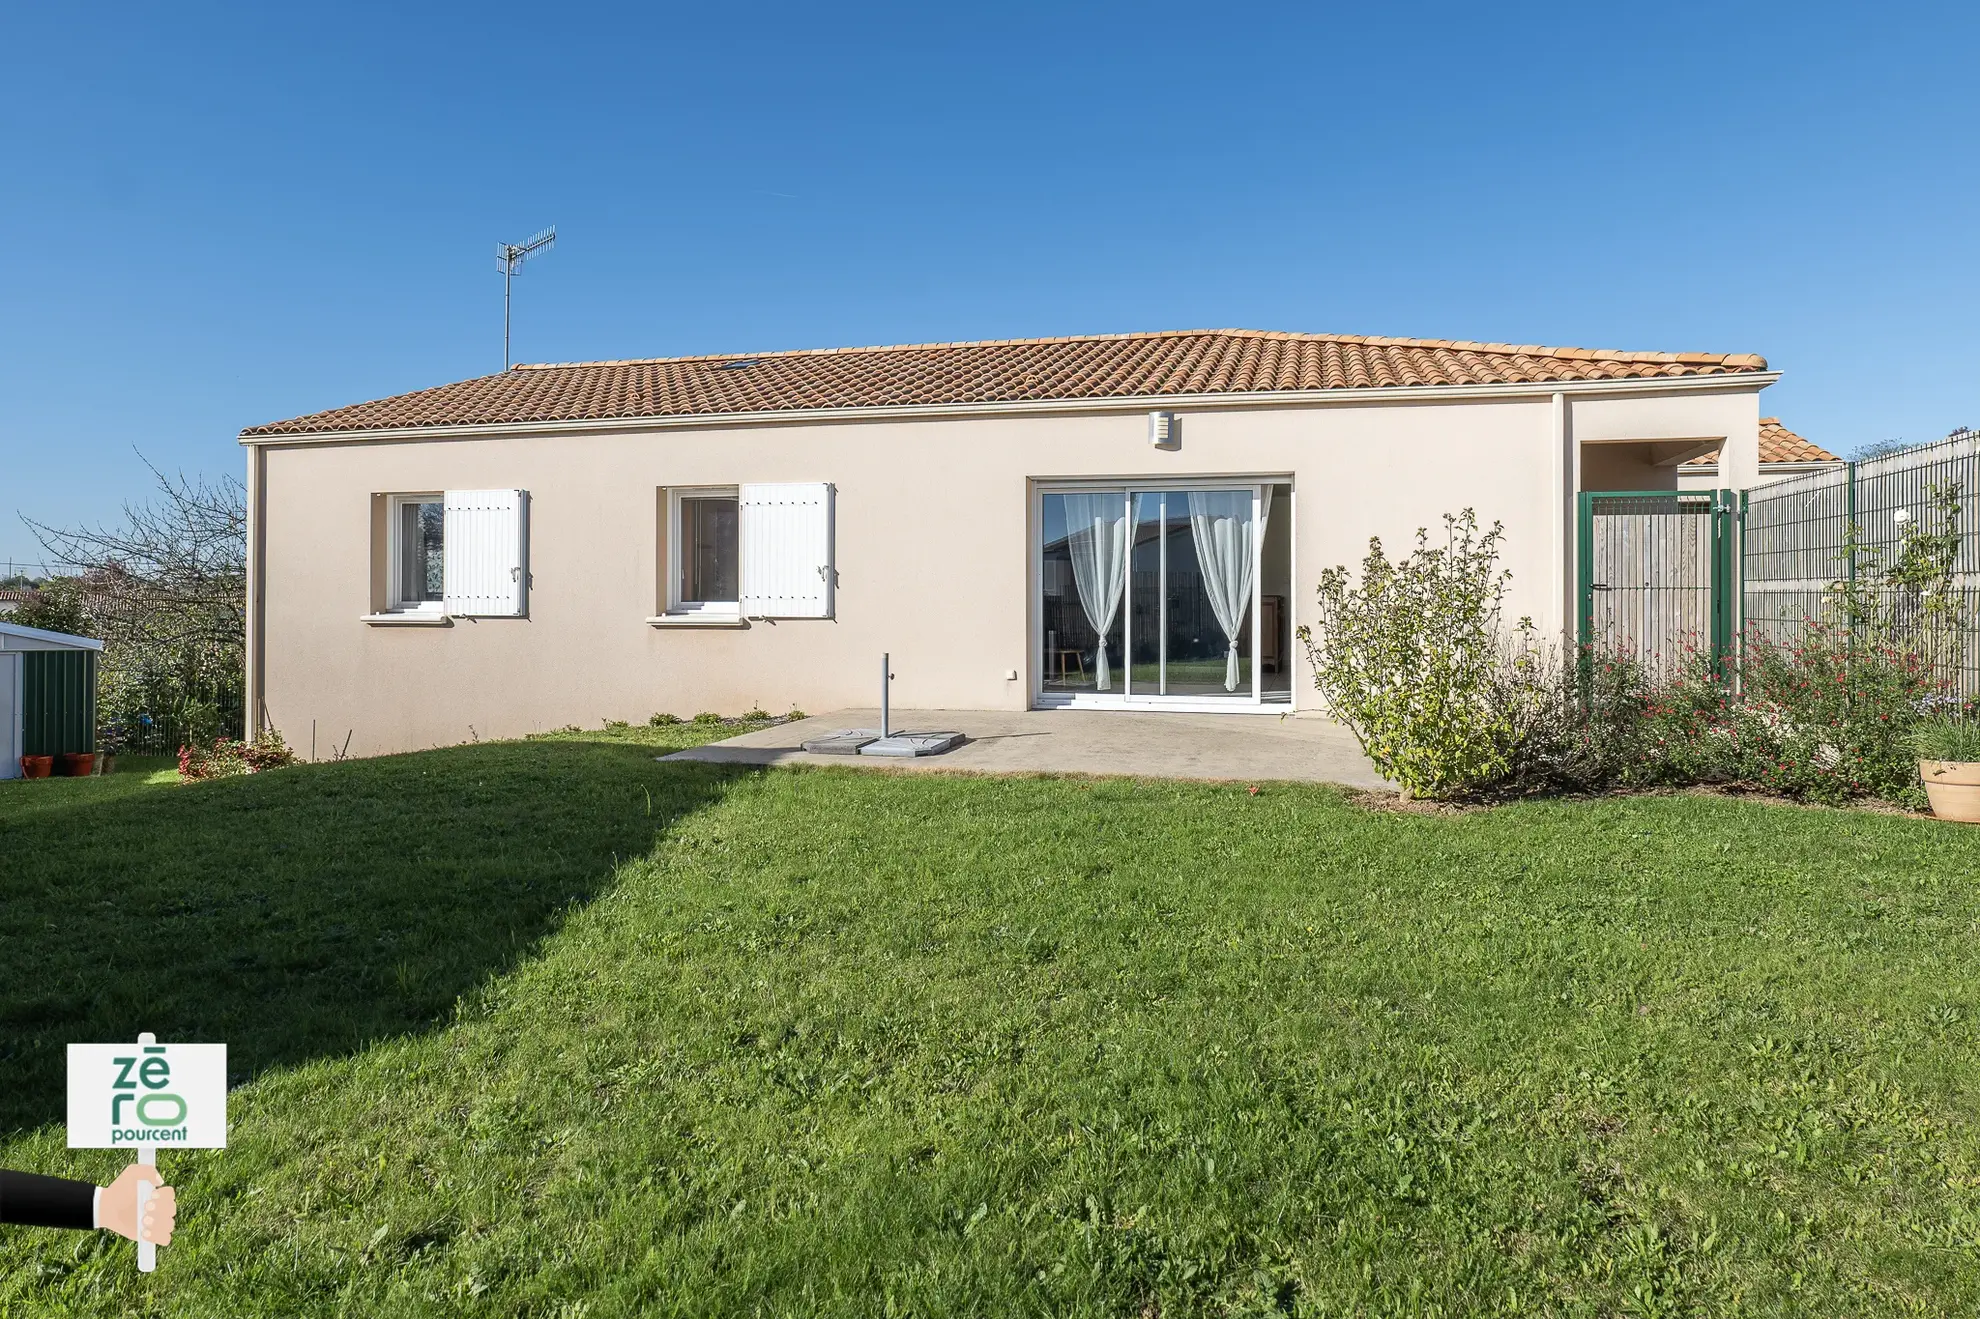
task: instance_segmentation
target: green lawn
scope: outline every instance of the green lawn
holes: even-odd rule
[[[141,1279],[127,1242],[19,1228],[0,1236],[0,1313],[15,1315],[1253,1314],[1971,1314],[1980,1308],[1980,1146],[1972,1049],[1980,1016],[1980,831],[1912,818],[1685,797],[1524,804],[1454,816],[1368,810],[1329,790],[657,765],[652,748],[710,734],[686,728],[455,748],[190,786],[115,778],[0,785],[0,1165],[108,1179],[120,1159],[62,1148],[62,1045],[136,1035],[227,1041],[238,1079],[228,1151],[168,1156],[183,1235]]]

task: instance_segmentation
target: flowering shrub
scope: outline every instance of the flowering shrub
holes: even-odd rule
[[[1556,653],[1536,646],[1528,629],[1493,677],[1493,699],[1515,729],[1505,786],[1524,792],[1555,790],[1595,790],[1627,782],[1663,782],[1662,776],[1645,773],[1645,766],[1661,759],[1644,716],[1655,702],[1649,672],[1636,656],[1621,654],[1590,655],[1578,667],[1561,664]]]
[[[1624,784],[1740,783],[1805,800],[1832,803],[1873,796],[1911,807],[1923,804],[1911,742],[1922,711],[1948,691],[1942,672],[1919,652],[1898,646],[1863,644],[1832,624],[1810,623],[1799,640],[1787,644],[1749,635],[1736,661],[1737,689],[1724,682],[1704,657],[1692,656],[1672,681],[1646,691],[1634,745],[1637,755],[1617,778]]]
[[[179,771],[182,781],[193,781],[255,773],[263,770],[296,763],[296,758],[279,733],[271,730],[253,740],[215,739],[210,746],[187,745],[181,748],[179,755]]]
[[[1650,751],[1635,773],[1669,782],[1727,781],[1745,783],[1806,800],[1833,803],[1872,796],[1916,809],[1924,805],[1913,742],[1921,719],[1928,713],[1955,715],[1965,711],[1954,685],[1970,627],[1952,577],[1961,538],[1960,487],[1932,487],[1920,515],[1906,522],[1899,545],[1888,555],[1863,544],[1859,527],[1846,528],[1845,572],[1828,590],[1823,619],[1802,621],[1792,642],[1771,639],[1755,631],[1746,636],[1724,682],[1696,658],[1645,706]]]
[[[1767,754],[1753,776],[1757,782],[1798,797],[1831,802],[1873,795],[1913,808],[1925,805],[1912,743],[1921,712],[1932,700],[1951,694],[1943,671],[1918,649],[1883,640],[1857,641],[1837,626],[1811,623],[1799,643],[1750,646],[1741,665],[1746,705],[1758,715],[1772,715],[1772,737],[1756,746]]]
[[[1786,643],[1754,632],[1721,664],[1695,643],[1662,672],[1635,655],[1591,652],[1569,664],[1536,642],[1529,621],[1506,631],[1498,613],[1509,575],[1497,567],[1498,526],[1479,534],[1472,513],[1446,518],[1446,544],[1433,547],[1421,531],[1414,552],[1393,564],[1373,540],[1357,583],[1340,567],[1322,574],[1319,627],[1299,630],[1330,712],[1353,731],[1379,772],[1414,795],[1430,797],[1700,784],[1742,785],[1825,804],[1874,797],[1916,809],[1924,805],[1913,742],[1922,718],[1979,716],[1953,690],[1968,628],[1949,580],[1959,504],[1935,491],[1928,528],[1912,528],[1888,568],[1850,541],[1859,569],[1832,587],[1823,620],[1805,622]]]
[[[1722,784],[1746,786],[1825,804],[1872,797],[1915,808],[1923,805],[1913,740],[1924,711],[1957,707],[1942,670],[1914,649],[1853,643],[1841,628],[1812,623],[1798,642],[1784,645],[1753,636],[1722,671],[1702,649],[1683,654],[1661,680],[1638,656],[1592,653],[1579,676],[1526,659],[1504,666],[1495,682],[1502,708],[1535,712],[1531,718],[1509,720],[1515,730],[1500,790],[1537,791]]]

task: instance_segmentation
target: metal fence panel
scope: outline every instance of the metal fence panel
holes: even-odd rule
[[[145,756],[173,756],[190,741],[216,736],[239,740],[244,734],[244,706],[236,702],[220,706],[217,728],[199,735],[178,717],[144,713],[107,722],[105,731],[114,731],[116,742],[125,754]]]
[[[1890,603],[1896,591],[1874,586],[1875,574],[1896,561],[1909,531],[1939,532],[1933,492],[1955,495],[1960,506],[1952,582],[1962,634],[1941,639],[1959,654],[1957,684],[1963,695],[1980,698],[1980,638],[1974,627],[1980,612],[1980,522],[1975,505],[1980,489],[1980,433],[1963,430],[1938,443],[1778,481],[1747,491],[1742,522],[1742,614],[1749,633],[1775,642],[1793,641],[1809,621],[1827,618],[1837,589],[1854,580]],[[1855,525],[1858,555],[1849,554],[1850,526]]]

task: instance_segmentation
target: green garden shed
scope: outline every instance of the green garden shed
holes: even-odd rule
[[[96,742],[96,689],[101,640],[17,625],[0,618],[0,779],[20,776],[22,756],[94,751]]]

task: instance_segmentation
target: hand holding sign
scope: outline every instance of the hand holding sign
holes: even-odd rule
[[[97,1213],[98,1226],[133,1240],[162,1245],[169,1245],[175,1223],[176,1203],[174,1188],[164,1185],[155,1167],[135,1163],[125,1168],[110,1186],[102,1190]],[[139,1221],[139,1184],[141,1180],[153,1187],[143,1214],[143,1222]]]
[[[224,1148],[226,1141],[226,1082],[225,1045],[213,1044],[159,1045],[148,1032],[134,1045],[68,1045],[68,1143],[71,1148],[136,1148],[137,1158],[101,1196],[98,1208],[100,1225],[138,1242],[139,1270],[152,1271],[156,1245],[168,1244],[175,1223],[176,1197],[153,1166],[156,1148]]]

